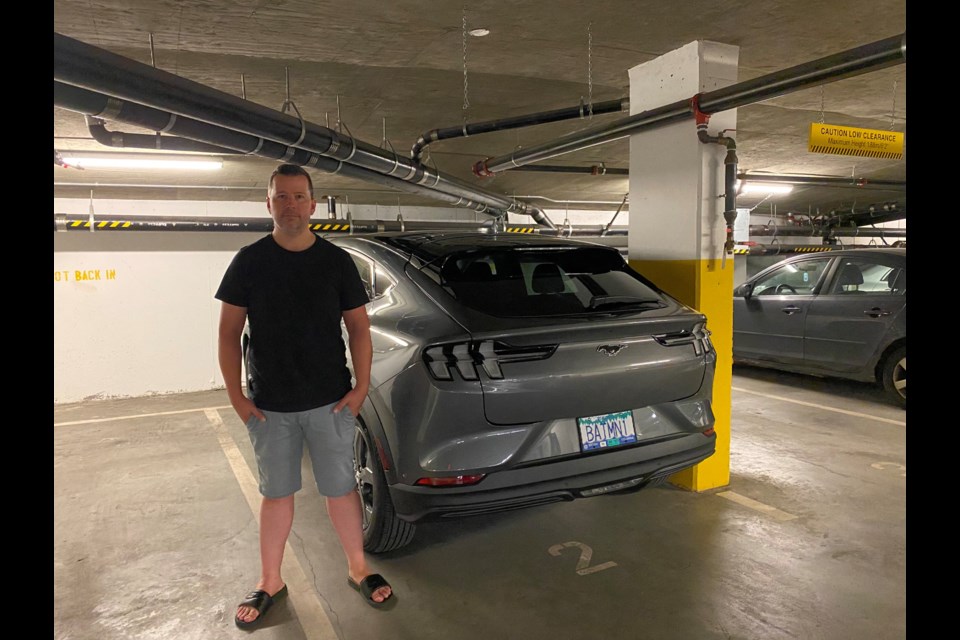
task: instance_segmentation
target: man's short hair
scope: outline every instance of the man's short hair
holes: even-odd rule
[[[268,190],[273,187],[276,175],[291,176],[301,176],[306,177],[308,184],[311,198],[313,198],[313,186],[311,176],[302,166],[293,164],[285,163],[287,164],[280,164],[271,174],[268,184]]]

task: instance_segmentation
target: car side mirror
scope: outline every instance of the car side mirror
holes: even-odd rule
[[[752,296],[754,287],[753,283],[746,283],[739,286],[735,291],[735,296],[741,296],[748,299]]]

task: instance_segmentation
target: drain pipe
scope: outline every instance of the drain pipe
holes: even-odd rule
[[[878,180],[859,177],[840,177],[805,175],[750,174],[741,172],[737,177],[742,181],[789,184],[812,186],[863,187],[876,187],[885,190],[906,191],[906,181],[892,180]]]
[[[530,126],[578,118],[582,119],[588,115],[598,115],[629,110],[629,98],[623,98],[587,105],[581,104],[577,107],[571,107],[472,124],[443,128],[433,129],[422,134],[414,144],[411,150],[411,159],[419,164],[423,152],[427,145],[435,141]]]
[[[111,131],[107,130],[104,120],[90,115],[84,115],[88,130],[95,141],[105,146],[117,148],[128,148],[149,149],[184,152],[195,152],[225,154],[241,154],[238,151],[189,139],[157,134],[134,134]]]
[[[700,93],[691,100],[691,107],[694,112],[698,139],[705,144],[720,144],[726,146],[727,152],[724,161],[725,171],[724,190],[725,208],[723,214],[725,223],[726,237],[723,250],[727,253],[731,253],[734,248],[733,230],[737,212],[736,206],[737,186],[737,165],[736,144],[733,138],[726,136],[721,132],[715,136],[708,134],[707,129],[710,115],[702,112],[699,108]]]
[[[54,104],[65,109],[100,118],[104,118],[156,131],[166,131],[183,138],[199,141],[245,154],[316,168],[321,171],[376,183],[398,190],[447,202],[455,206],[466,207],[493,215],[499,214],[502,210],[494,209],[483,203],[435,191],[429,188],[348,164],[301,149],[292,147],[189,118],[175,116],[157,109],[117,99],[78,87],[54,81]]]
[[[335,160],[335,165],[350,166],[363,170],[358,175],[379,175],[422,187],[433,193],[451,196],[458,200],[483,204],[483,211],[495,217],[507,212],[530,214],[529,207],[505,197],[478,189],[468,183],[422,166],[396,154],[294,116],[265,107],[54,32],[54,80],[69,85],[174,114],[177,118],[189,118],[221,128],[252,136],[263,144],[270,141],[292,151],[299,150]]]
[[[207,217],[191,219],[181,216],[127,216],[109,215],[101,216],[62,214],[54,214],[54,230],[59,232],[72,231],[115,231],[119,232],[142,231],[242,232],[271,232],[274,225],[272,218],[227,218]],[[452,221],[408,221],[398,215],[396,220],[362,220],[330,218],[324,221],[310,221],[310,230],[320,233],[368,233],[392,231],[442,231],[457,230],[492,233],[498,221],[494,219],[484,223]],[[558,230],[532,226],[519,227],[510,225],[498,233],[515,233],[556,236],[561,234]],[[601,228],[587,225],[570,228],[570,235],[586,237],[598,237]],[[627,236],[627,228],[619,228],[612,231],[609,236]]]
[[[885,68],[906,62],[906,33],[898,35],[776,72],[701,94],[698,107],[703,113],[711,114],[766,100],[792,92]],[[685,99],[673,103],[639,113],[611,123],[585,129],[544,144],[534,146],[506,155],[479,161],[472,166],[474,174],[481,177],[490,177],[500,172],[629,136],[633,133],[682,121],[691,116],[690,99]]]
[[[629,175],[629,169],[625,168],[609,168],[601,164],[587,167],[583,167],[556,165],[527,165],[514,169],[514,171],[541,172],[572,173],[583,173],[597,176],[606,175]]]

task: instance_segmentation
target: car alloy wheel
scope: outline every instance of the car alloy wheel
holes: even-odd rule
[[[906,409],[906,350],[905,346],[900,346],[893,350],[885,359],[882,371],[882,381],[884,388],[891,399],[902,408]]]
[[[357,488],[361,502],[364,549],[369,552],[376,553],[394,550],[404,546],[412,540],[415,532],[415,526],[398,518],[389,495],[385,476],[371,436],[358,418],[354,441],[354,466]]]

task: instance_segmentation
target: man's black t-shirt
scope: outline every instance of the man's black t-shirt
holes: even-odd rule
[[[246,308],[250,337],[246,359],[248,395],[259,409],[284,412],[305,411],[337,401],[350,390],[351,384],[340,323],[342,311],[357,308],[369,301],[354,262],[346,251],[319,237],[309,249],[297,252],[288,251],[277,244],[271,234],[238,251],[225,273],[215,297],[229,304]]]

